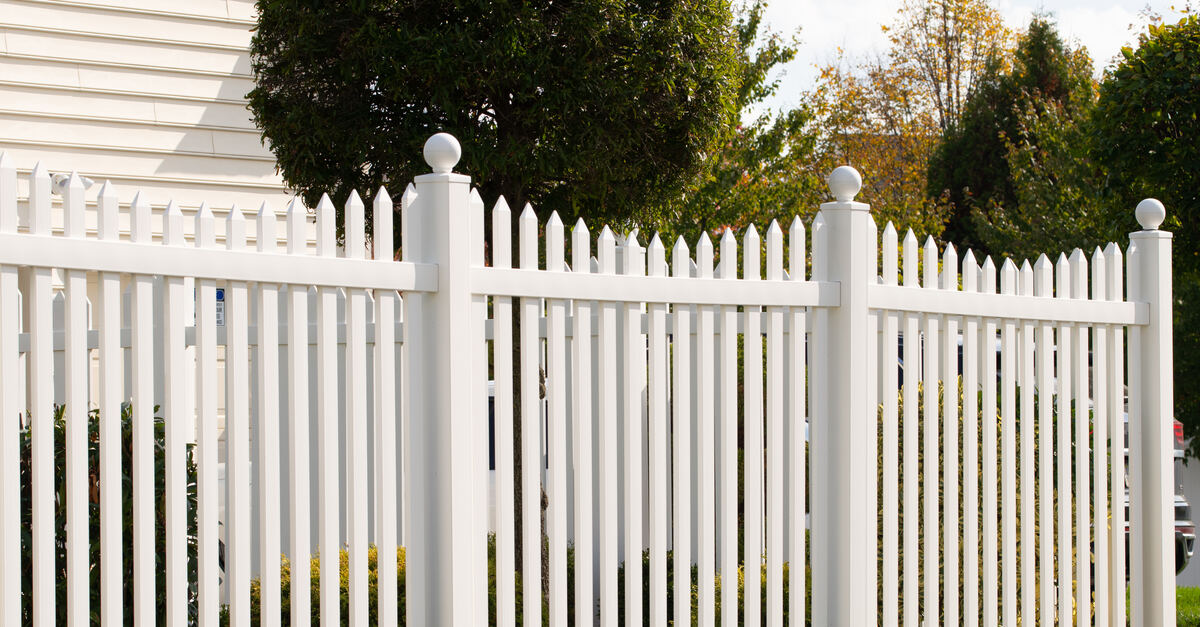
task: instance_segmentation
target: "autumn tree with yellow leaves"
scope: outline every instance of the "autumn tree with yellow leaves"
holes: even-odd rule
[[[818,136],[818,169],[825,171],[844,163],[854,165],[864,176],[864,186],[859,199],[872,204],[877,219],[933,235],[941,234],[948,214],[947,208],[929,200],[925,190],[927,166],[945,128],[956,123],[973,85],[986,68],[989,59],[1009,54],[1014,36],[1004,24],[999,12],[985,0],[905,0],[891,23],[883,27],[890,44],[888,51],[880,56],[855,61],[844,56],[821,69],[819,79],[807,102],[813,113],[813,132]]]

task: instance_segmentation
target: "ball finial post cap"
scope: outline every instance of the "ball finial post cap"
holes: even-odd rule
[[[1136,207],[1135,214],[1137,220],[1144,230],[1157,230],[1165,218],[1166,213],[1164,205],[1158,200],[1153,198],[1148,198],[1141,201]]]
[[[432,169],[434,173],[443,174],[451,173],[454,167],[461,158],[461,146],[458,140],[449,133],[441,132],[430,137],[425,143],[423,152],[425,161]]]
[[[860,190],[862,185],[862,177],[856,169],[847,165],[837,167],[831,172],[827,180],[828,185],[833,195],[838,202],[851,202]]]

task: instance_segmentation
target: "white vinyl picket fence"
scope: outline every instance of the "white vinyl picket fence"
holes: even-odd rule
[[[835,201],[824,204],[808,230],[802,221],[711,241],[665,243],[575,224],[570,233],[555,214],[543,225],[528,205],[516,217],[502,198],[488,211],[467,176],[451,172],[460,155],[457,140],[439,133],[424,148],[433,173],[417,177],[395,211],[386,190],[376,195],[371,246],[357,193],[345,202],[345,246],[336,245],[333,202],[318,203],[316,256],[306,249],[304,205],[292,202],[281,239],[271,211],[259,212],[256,250],[246,249],[246,220],[234,210],[217,249],[213,213],[201,207],[192,243],[184,240],[180,207],[165,208],[162,244],[150,242],[151,208],[136,197],[125,207],[106,184],[91,209],[75,176],[62,192],[63,233],[51,233],[51,179],[40,165],[24,178],[0,155],[0,562],[0,624],[117,623],[218,626],[222,603],[236,627],[261,610],[261,625],[308,624],[316,601],[322,625],[585,625],[849,625],[1125,625],[1127,582],[1132,626],[1175,624],[1171,470],[1171,245],[1158,201],[1143,201],[1130,246],[1001,265],[874,225],[867,205],[853,201],[862,179],[846,166],[829,176]],[[290,615],[281,614],[281,553],[291,561],[291,590],[310,590],[308,558],[346,550],[348,615],[339,604],[339,560],[321,559],[319,595],[292,594]],[[378,607],[369,607],[368,549],[378,549]],[[401,220],[403,261],[392,261],[392,214]],[[404,606],[391,559],[406,546]],[[132,407],[132,440],[122,440],[122,404]],[[217,327],[215,290],[225,289],[224,327]],[[53,423],[57,403],[65,405],[61,436]],[[123,218],[133,224],[128,242],[116,230]],[[61,333],[55,333],[55,298],[61,299]],[[155,402],[165,436],[155,437]],[[1130,499],[1126,556],[1125,485]],[[252,609],[251,579],[262,582]]]

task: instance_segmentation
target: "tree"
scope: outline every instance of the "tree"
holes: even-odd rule
[[[894,24],[883,27],[891,42],[890,56],[893,65],[917,83],[932,109],[939,129],[944,130],[956,123],[975,82],[990,62],[1005,51],[1011,35],[998,11],[985,0],[904,0]]]
[[[1111,232],[1127,232],[1139,229],[1133,217],[1133,207],[1143,197],[1157,197],[1167,206],[1167,219],[1161,228],[1174,232],[1174,267],[1175,313],[1174,336],[1175,374],[1175,411],[1190,437],[1190,454],[1200,453],[1200,389],[1193,382],[1200,373],[1200,219],[1200,145],[1200,71],[1200,16],[1188,14],[1176,24],[1152,25],[1141,36],[1136,50],[1122,49],[1123,60],[1102,85],[1092,127],[1094,157],[1107,168],[1106,201]]]
[[[927,234],[941,235],[945,220],[945,209],[926,197],[926,174],[928,163],[942,131],[956,123],[966,97],[989,58],[1002,58],[1009,45],[1010,34],[997,11],[985,0],[905,0],[892,23],[884,27],[891,45],[886,54],[848,68],[842,59],[823,68],[817,86],[808,97],[815,116],[814,133],[818,135],[818,161],[825,167],[849,163],[860,168],[865,179],[861,199],[873,205],[902,228],[910,226]]]
[[[826,193],[823,173],[814,168],[815,138],[809,131],[812,114],[805,106],[779,112],[763,111],[755,114],[754,109],[777,92],[779,85],[776,69],[795,57],[797,45],[772,32],[761,33],[764,2],[757,0],[739,14],[735,29],[737,40],[736,108],[743,117],[755,116],[747,122],[730,124],[723,132],[720,142],[696,177],[687,184],[683,194],[676,200],[668,198],[650,210],[640,224],[646,231],[659,231],[669,243],[678,234],[692,239],[701,230],[715,234],[726,226],[739,230],[752,223],[764,226],[775,218],[785,225],[795,214],[811,217]]]
[[[428,170],[421,157],[422,143],[437,130],[456,134],[465,148],[458,170],[470,173],[486,198],[504,195],[517,208],[530,201],[543,218],[556,209],[567,223],[581,214],[616,223],[627,222],[639,208],[660,198],[677,196],[701,167],[735,114],[737,63],[731,11],[726,1],[584,0],[579,2],[467,0],[463,2],[372,0],[357,3],[259,0],[259,22],[250,47],[256,86],[249,94],[250,110],[277,158],[284,180],[312,203],[323,190],[342,197],[352,189],[370,190],[390,181],[405,181]]]
[[[1085,49],[1066,46],[1052,21],[1043,15],[1035,15],[1011,56],[997,50],[967,98],[960,120],[946,128],[929,164],[927,189],[931,198],[950,207],[951,216],[946,235],[959,243],[994,253],[1015,252],[1008,245],[1033,243],[1027,236],[1041,216],[1021,214],[1042,211],[1037,205],[1057,202],[1046,195],[1053,187],[1037,190],[1038,181],[1048,183],[1063,178],[1059,168],[1071,167],[1081,155],[1061,152],[1081,144],[1067,135],[1078,134],[1077,123],[1085,118],[1096,98],[1091,62]],[[1079,198],[1066,194],[1056,206],[1063,210]],[[1044,226],[1062,227],[1062,222]],[[1021,237],[1009,237],[1020,231]]]

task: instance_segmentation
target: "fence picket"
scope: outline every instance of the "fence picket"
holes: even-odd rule
[[[521,301],[520,336],[520,381],[522,492],[521,500],[522,516],[522,553],[521,570],[525,590],[541,591],[541,529],[540,520],[541,480],[539,373],[539,353],[538,321],[541,311],[540,299],[524,297]],[[518,220],[519,251],[521,269],[538,269],[537,217],[527,203]],[[540,602],[531,602],[531,594],[523,600],[524,624],[542,625],[542,607]]]
[[[318,548],[320,556],[319,573],[320,620],[322,625],[341,625],[340,592],[340,559],[341,543],[339,509],[339,426],[337,364],[337,289],[321,285],[317,290],[317,358],[317,382],[318,496]],[[316,251],[317,257],[335,257],[335,209],[329,197],[323,194],[317,205]]]
[[[1035,523],[1035,417],[1035,348],[1034,326],[1031,321],[1024,320],[1019,330],[1020,351],[1018,380],[1020,400],[1018,423],[1020,459],[1020,511],[1018,519],[1019,531],[1021,595],[1020,614],[1022,621],[1028,624],[1036,624]],[[1019,293],[1026,296],[1034,296],[1034,276],[1032,267],[1026,259],[1021,265],[1019,279]]]
[[[82,626],[89,620],[89,562],[88,484],[90,472],[87,455],[89,410],[87,383],[88,358],[87,341],[87,289],[86,274],[78,270],[66,270],[64,274],[65,292],[65,372],[59,374],[66,383],[65,432],[65,471],[66,547],[67,623],[72,626]],[[68,238],[81,239],[85,238],[84,209],[84,187],[78,174],[72,172],[63,191],[64,235]],[[174,609],[174,595],[170,595],[169,609]],[[168,568],[168,584],[172,583],[173,574]],[[168,542],[168,551],[174,548],[174,543]]]
[[[396,440],[399,417],[394,386],[396,379],[396,342],[394,321],[397,313],[397,292],[377,289],[373,291],[375,329],[373,363],[374,385],[374,424],[376,475],[376,540],[378,567],[377,583],[378,623],[381,627],[393,627],[398,624],[397,555],[397,476],[398,472]],[[388,263],[393,262],[393,201],[382,185],[373,200],[372,258],[377,262]]]
[[[1039,584],[1038,588],[1040,603],[1036,624],[1054,624],[1054,509],[1053,438],[1054,426],[1052,381],[1054,360],[1053,327],[1044,321],[1038,327],[1036,345],[1036,366],[1038,405],[1038,467],[1037,486],[1039,539],[1038,540]],[[1045,254],[1039,256],[1034,269],[1034,294],[1039,297],[1048,298],[1053,296],[1053,267]]]
[[[554,299],[548,302],[546,395],[548,400],[548,413],[546,445],[549,462],[547,532],[549,543],[549,610],[550,624],[554,627],[564,627],[567,623],[567,511],[568,505],[567,478],[567,385],[565,321],[566,301]],[[546,226],[546,271],[551,272],[562,272],[565,268],[564,229],[558,214],[553,212]]]
[[[643,618],[643,580],[640,562],[645,543],[643,538],[644,504],[643,484],[646,424],[644,405],[646,390],[646,362],[647,354],[646,339],[642,332],[642,307],[640,303],[630,303],[625,306],[624,330],[625,334],[624,391],[624,474],[626,563],[638,565],[625,570],[626,625],[641,625]],[[628,276],[645,276],[646,266],[645,251],[637,241],[637,230],[626,235],[623,254],[624,264],[623,273]]]
[[[310,564],[311,544],[310,514],[311,502],[310,477],[310,434],[311,422],[309,402],[309,290],[307,285],[287,285],[288,332],[287,337],[288,440],[289,500],[291,507],[289,526],[291,544],[289,552],[292,564]],[[307,251],[306,240],[307,210],[299,199],[293,199],[288,206],[286,217],[287,255],[304,255]],[[290,596],[291,625],[311,624],[311,594],[299,594]],[[290,581],[295,590],[310,590],[310,568],[297,567],[290,570]],[[207,306],[214,299],[211,281],[198,281],[200,296],[207,316],[215,315]],[[215,332],[210,319],[208,333]],[[201,367],[208,367],[206,361],[201,361]],[[215,338],[212,348],[215,353]]]
[[[667,595],[667,559],[669,512],[667,481],[670,456],[670,444],[668,438],[668,379],[669,373],[668,358],[669,348],[666,323],[667,305],[662,303],[648,303],[648,371],[647,390],[649,462],[650,585],[649,624],[653,627],[666,627],[668,618]],[[649,243],[647,275],[657,277],[667,277],[665,249],[657,232]],[[577,501],[582,499],[581,492],[576,488]],[[722,254],[723,260],[726,250],[723,239]],[[585,598],[577,592],[576,599]],[[584,260],[588,252],[583,249]],[[578,564],[579,554],[577,549],[576,558]],[[577,619],[576,626],[583,623]]]
[[[784,446],[787,440],[784,434],[784,364],[783,356],[784,309],[780,307],[768,307],[766,311],[766,440],[767,444],[766,511],[767,532],[766,537],[767,569],[766,583],[767,595],[767,626],[772,627],[783,627],[783,599],[784,519]],[[766,233],[766,279],[773,281],[783,281],[783,235],[778,223],[773,220]]]
[[[723,581],[737,578],[738,550],[738,469],[737,438],[738,429],[737,356],[738,335],[736,307],[721,307],[718,319],[717,362],[719,366],[717,388],[718,435],[717,439],[719,471],[717,487],[720,499],[718,506],[718,532],[720,548],[717,566]],[[725,229],[720,241],[720,262],[717,277],[724,280],[737,280],[737,241],[731,229]],[[721,586],[721,608],[734,608],[722,612],[722,625],[726,627],[736,625],[738,620],[736,586]]]
[[[1016,526],[1017,519],[1016,500],[1016,478],[1017,456],[1016,442],[1017,380],[1017,326],[1013,319],[1007,318],[1002,321],[1001,334],[1001,365],[1000,376],[1001,398],[1000,434],[1001,440],[1001,476],[1002,488],[1001,499],[1002,621],[1003,625],[1016,625],[1018,605],[1017,591],[1017,549]],[[1017,295],[1017,269],[1011,258],[1006,258],[1001,269],[1001,294]]]
[[[1057,530],[1058,537],[1057,578],[1058,597],[1057,616],[1060,624],[1070,624],[1072,613],[1072,579],[1071,560],[1072,552],[1071,497],[1071,434],[1070,430],[1071,392],[1070,388],[1071,358],[1071,327],[1067,322],[1059,325],[1057,332],[1056,361],[1057,410],[1055,423],[1057,436],[1056,457],[1058,461],[1057,476],[1058,513]],[[1070,263],[1064,253],[1059,255],[1056,267],[1056,298],[1065,299],[1070,297],[1071,282]]]
[[[1000,600],[998,574],[999,556],[999,539],[997,531],[997,485],[997,447],[999,443],[997,431],[997,324],[993,318],[987,318],[981,323],[982,333],[980,340],[982,401],[981,409],[982,433],[982,501],[983,505],[982,538],[982,566],[983,626],[994,627],[998,624],[998,604]],[[981,291],[986,294],[996,294],[996,266],[991,257],[987,257],[982,267]]]
[[[762,557],[762,522],[764,518],[763,497],[764,437],[763,414],[763,357],[761,319],[761,307],[745,307],[743,364],[744,414],[744,549],[744,624],[748,627],[758,627],[761,622]],[[761,251],[759,234],[752,223],[745,232],[743,246],[743,281],[757,281],[761,279],[760,263]]]
[[[690,362],[691,308],[677,303],[673,308],[671,338],[674,360],[672,367],[673,381],[672,399],[673,451],[672,489],[673,505],[672,525],[674,532],[673,545],[674,573],[674,611],[672,615],[674,624],[691,624],[691,561],[692,528],[690,495],[691,457],[691,374]],[[673,248],[671,257],[672,275],[679,278],[690,277],[690,259],[687,243],[680,236]]]
[[[261,623],[264,627],[278,627],[280,620],[280,557],[279,418],[279,343],[278,332],[279,310],[279,288],[277,284],[259,283],[256,290],[256,305],[257,343],[256,351],[258,404],[257,408],[258,430],[257,482],[259,498],[260,597]],[[265,201],[260,207],[256,217],[257,229],[257,252],[271,254],[277,253],[277,220],[273,209]]]
[[[495,356],[494,381],[495,460],[496,562],[497,599],[496,620],[497,627],[515,627],[515,587],[516,559],[515,555],[514,462],[512,338],[512,298],[498,296],[493,299],[493,351]],[[493,267],[508,268],[512,265],[511,237],[512,227],[511,212],[504,198],[500,196],[492,211],[493,236],[492,261]],[[577,550],[576,559],[583,560],[585,554],[590,558],[590,550]]]
[[[923,473],[922,487],[924,515],[922,526],[924,567],[923,586],[924,595],[923,618],[927,624],[938,621],[941,611],[939,577],[933,573],[939,572],[939,486],[940,470],[938,461],[940,454],[939,425],[939,371],[938,364],[940,321],[938,316],[927,314],[924,318],[923,350],[920,354],[921,362],[919,371],[923,385],[922,414],[924,449],[922,469]],[[938,288],[938,262],[939,256],[935,240],[929,237],[924,245],[922,262],[923,278],[922,289],[933,290]],[[913,347],[917,350],[918,344],[914,340]]]
[[[894,313],[885,311],[882,315],[882,334],[880,362],[882,413],[882,447],[880,459],[882,475],[881,510],[882,521],[881,606],[881,624],[885,627],[895,627],[899,624],[900,540],[899,535],[900,463],[899,448],[900,440],[898,410],[899,395],[897,370],[893,365],[899,358],[898,329],[899,317]],[[898,255],[897,232],[890,220],[883,231],[881,274],[883,285],[898,285]]]
[[[245,282],[231,282],[227,284],[226,301],[227,344],[226,351],[226,435],[227,457],[226,485],[229,497],[226,510],[227,540],[226,544],[228,593],[230,601],[230,626],[247,627],[251,624],[251,601],[250,597],[251,505],[249,488],[252,481],[250,462],[250,421],[248,324],[249,314],[248,288]],[[234,205],[227,222],[226,245],[230,251],[240,251],[246,248],[246,221],[241,210]]]
[[[807,580],[806,515],[807,433],[806,312],[804,307],[791,307],[788,318],[788,365],[790,377],[786,391],[788,401],[786,418],[790,432],[787,475],[789,488],[788,539],[790,546],[789,620],[792,625],[805,625]],[[733,505],[727,515],[731,517],[732,547],[727,550],[731,568],[722,571],[736,574],[736,454],[736,312],[728,306],[725,310],[732,313],[728,320],[734,325],[727,348],[729,360],[722,359],[724,377],[728,377],[727,384],[721,387],[731,398],[725,408],[731,415],[726,421],[728,426],[724,436],[730,439],[727,452],[732,474],[728,481]],[[793,281],[805,281],[805,228],[797,215],[789,228],[789,278]],[[736,240],[727,229],[726,234],[730,243],[731,278],[736,278]],[[727,597],[723,586],[723,607],[733,607],[736,602],[736,593],[730,585]],[[729,626],[736,622],[736,614],[730,611]],[[726,249],[722,238],[722,259]]]
[[[617,378],[617,314],[615,302],[600,302],[598,337],[598,408],[599,494],[598,506],[599,542],[600,612],[601,626],[615,627],[619,622],[618,609],[619,602],[618,575],[619,562],[618,545],[618,459],[617,422],[620,411],[617,403],[619,390]],[[616,274],[615,236],[606,225],[597,239],[597,258],[600,274]]]
[[[959,319],[948,315],[944,320],[945,328],[941,350],[941,362],[943,387],[943,490],[944,494],[943,551],[943,578],[944,624],[957,625],[959,616],[958,582],[959,578],[959,501],[958,492],[960,467],[958,433],[960,422],[958,413],[959,385]],[[948,291],[957,291],[959,283],[957,250],[949,242],[944,249],[940,289]]]
[[[963,560],[963,615],[965,625],[978,620],[980,615],[979,598],[980,565],[979,550],[979,380],[979,319],[975,317],[966,317],[963,324],[962,381],[963,397],[962,427],[963,453],[963,538],[962,542]],[[965,293],[979,292],[980,270],[973,250],[967,250],[962,266],[962,288]]]
[[[153,281],[149,275],[133,275],[131,290],[131,349],[133,385],[132,409],[133,413],[133,528],[140,541],[134,544],[134,623],[140,625],[152,625],[155,621],[155,543],[151,539],[155,536],[154,513],[154,462],[153,458],[154,408],[154,394]],[[150,203],[139,192],[132,200],[130,221],[132,242],[147,244],[151,241],[150,221],[151,215]],[[236,556],[228,565],[236,570],[238,562]]]
[[[1095,625],[1109,625],[1109,580],[1102,575],[1109,570],[1108,553],[1108,514],[1109,510],[1107,473],[1110,463],[1108,459],[1108,397],[1101,390],[1107,382],[1107,371],[1108,329],[1104,326],[1096,326],[1091,329],[1093,336],[1091,361],[1092,365],[1093,397],[1092,441],[1090,447],[1093,497],[1093,512],[1089,516],[1094,535],[1092,541],[1095,573],[1094,586],[1094,607]],[[1106,301],[1106,260],[1100,248],[1096,247],[1092,257],[1092,300]]]
[[[715,401],[713,383],[715,375],[714,356],[714,312],[711,306],[696,307],[695,356],[696,379],[694,386],[696,409],[696,429],[695,440],[697,444],[695,465],[696,505],[697,587],[698,591],[697,624],[703,627],[712,627],[715,622],[715,531],[714,527],[715,507],[714,473],[715,469]],[[706,232],[701,234],[696,249],[697,278],[711,279],[713,275],[713,246]]]
[[[184,277],[164,277],[163,333],[162,337],[164,360],[164,427],[165,435],[164,492],[165,510],[164,542],[166,546],[166,624],[186,623],[188,612],[187,604],[188,570],[187,540],[188,518],[186,495],[187,484],[186,443],[194,436],[186,431],[194,414],[188,405],[187,378],[192,371],[186,362],[189,357],[185,347],[185,326],[192,303],[188,297]],[[178,204],[169,202],[164,216],[163,243],[168,246],[184,247],[183,216]]]
[[[0,265],[0,529],[8,530],[20,528],[21,522],[20,494],[21,490],[19,437],[22,409],[19,405],[18,387],[20,361],[19,352],[20,314],[18,300],[19,284],[17,266]],[[6,152],[0,152],[0,233],[16,233],[18,226],[18,197],[16,167]],[[0,622],[16,625],[20,620],[22,583],[21,569],[5,568],[0,571]],[[0,563],[12,564],[21,558],[21,537],[15,533],[0,533]],[[103,573],[107,600],[113,599],[112,570],[110,566]],[[104,512],[111,516],[111,500],[106,500]],[[113,547],[112,536],[107,535],[105,547]],[[111,485],[111,474],[107,474],[105,485]]]
[[[219,514],[224,497],[219,491],[218,469],[217,398],[217,366],[216,283],[213,279],[197,279],[196,285],[195,340],[196,345],[197,457],[197,576],[199,623],[202,627],[217,627],[219,620],[220,586],[219,546],[220,542]],[[203,249],[215,249],[215,221],[210,207],[203,203],[197,211],[194,233],[195,247]],[[304,594],[292,599],[294,608]],[[109,297],[106,293],[102,298],[106,308]],[[293,572],[293,586],[300,581]],[[303,365],[307,381],[307,359]],[[114,340],[119,348],[119,333]],[[109,368],[101,367],[102,373]],[[119,354],[114,360],[120,362]],[[307,394],[304,399],[307,408]]]
[[[919,538],[919,467],[920,459],[918,450],[920,430],[919,413],[919,316],[909,314],[904,317],[903,345],[904,349],[903,408],[903,530],[904,580],[903,593],[904,605],[903,624],[907,627],[917,627],[920,621]],[[919,288],[918,245],[915,235],[910,228],[903,239],[903,283],[905,287]]]
[[[1108,380],[1106,384],[1109,406],[1109,481],[1108,486],[1110,497],[1110,567],[1109,574],[1111,623],[1115,627],[1124,627],[1126,623],[1126,600],[1124,592],[1126,588],[1126,525],[1123,493],[1126,487],[1125,433],[1125,417],[1124,334],[1122,329],[1116,328],[1108,335]],[[1109,301],[1123,301],[1123,262],[1121,249],[1113,242],[1105,248],[1106,278],[1106,296]]]
[[[349,625],[366,627],[368,619],[368,505],[367,380],[366,321],[368,308],[365,289],[346,289],[345,415],[347,437],[348,507],[348,549]],[[344,212],[345,254],[349,259],[362,259],[365,255],[365,206],[356,190],[352,190],[345,204]]]
[[[1091,562],[1090,549],[1091,541],[1089,525],[1090,513],[1090,470],[1089,433],[1091,429],[1089,415],[1089,330],[1087,325],[1075,325],[1073,383],[1074,388],[1075,464],[1075,522],[1077,551],[1075,560],[1076,610],[1078,621],[1086,625],[1090,620],[1092,598],[1090,576]],[[1081,249],[1076,248],[1070,259],[1072,276],[1071,281],[1071,299],[1088,299],[1088,274],[1087,261]]]
[[[594,307],[591,301],[576,300],[574,304],[572,353],[573,383],[573,440],[575,509],[576,611],[576,625],[588,625],[593,623],[595,616],[594,553],[593,488],[593,455],[595,420],[593,415],[592,374],[592,314]],[[581,217],[572,230],[572,272],[585,274],[591,272],[591,241],[589,231]]]

